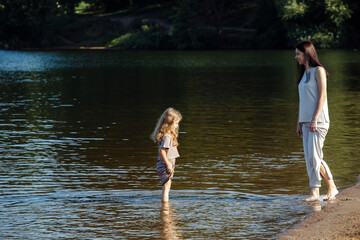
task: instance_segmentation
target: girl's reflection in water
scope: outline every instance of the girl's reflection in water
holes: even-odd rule
[[[161,220],[160,229],[161,239],[170,240],[184,239],[181,235],[181,232],[178,228],[176,222],[176,216],[174,208],[170,206],[169,202],[164,202],[166,203],[163,203],[161,208],[160,215]]]

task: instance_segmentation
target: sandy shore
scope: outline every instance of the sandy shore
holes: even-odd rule
[[[309,215],[304,221],[290,229],[283,235],[279,237],[280,240],[299,239],[303,240],[308,239],[360,239],[360,182],[359,184],[341,191],[335,200],[330,200],[322,210],[321,208],[322,204],[318,203],[313,203],[313,208],[315,212]]]

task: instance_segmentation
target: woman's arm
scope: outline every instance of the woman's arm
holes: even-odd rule
[[[326,95],[326,73],[324,68],[319,66],[315,72],[315,79],[317,82],[319,97],[314,114],[312,120],[310,128],[310,131],[315,132],[317,129],[317,120],[320,114],[325,102],[327,96]]]
[[[166,152],[166,148],[161,148],[159,151],[161,158],[166,165],[167,166],[167,170],[169,174],[172,174],[173,170],[172,165],[168,159],[167,160]]]
[[[297,128],[297,132],[298,136],[302,136],[303,135],[302,132],[302,125],[299,121],[300,111],[300,101],[299,104],[299,111],[298,115]]]

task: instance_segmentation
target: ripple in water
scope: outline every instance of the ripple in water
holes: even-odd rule
[[[293,51],[278,51],[279,63],[272,62],[272,51],[215,52],[36,52],[0,51],[0,195],[0,239],[61,239],[65,238],[86,239],[222,239],[226,238],[245,239],[265,239],[274,238],[285,229],[302,219],[307,213],[321,209],[326,203],[303,204],[302,198],[307,194],[308,183],[303,157],[301,140],[295,136],[296,107],[297,97],[296,87],[291,82],[292,66],[287,59],[293,58]],[[334,72],[328,91],[332,125],[325,144],[325,156],[340,189],[356,181],[360,166],[355,157],[360,144],[359,123],[357,74],[358,64],[343,66],[335,52],[331,52],[327,59],[332,61],[328,72]],[[169,205],[160,204],[161,186],[155,169],[157,150],[148,138],[158,116],[169,104],[183,112],[179,148],[181,156],[178,160]],[[360,63],[359,57],[349,54],[353,62]],[[168,89],[170,79],[174,87]]]

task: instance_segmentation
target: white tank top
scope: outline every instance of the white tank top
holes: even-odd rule
[[[311,122],[316,108],[317,103],[319,98],[318,87],[317,83],[315,79],[315,72],[318,67],[311,67],[309,73],[305,71],[303,76],[298,86],[300,104],[299,107],[299,122]],[[317,121],[319,123],[323,123],[320,125],[328,125],[330,121],[329,117],[328,108],[328,102],[326,97],[326,99]]]

